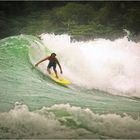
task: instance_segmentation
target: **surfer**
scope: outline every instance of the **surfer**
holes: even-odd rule
[[[60,73],[62,74],[62,69],[60,64],[57,58],[56,59],[56,55],[57,54],[53,53],[51,55],[41,60],[35,64],[35,68],[37,66],[44,61],[49,60],[49,65],[48,63],[47,70],[50,75],[51,73],[50,67],[51,68],[52,66],[55,73],[57,79],[58,77],[57,71],[56,68],[57,63],[60,69]]]

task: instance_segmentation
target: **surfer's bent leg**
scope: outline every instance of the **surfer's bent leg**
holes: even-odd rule
[[[50,75],[51,73],[51,69],[50,71],[51,66],[50,62],[47,67],[47,70]]]
[[[48,73],[51,74],[50,68],[47,68]]]
[[[59,78],[57,73],[56,66],[57,65],[53,65],[53,69],[55,73],[57,79],[58,78]]]

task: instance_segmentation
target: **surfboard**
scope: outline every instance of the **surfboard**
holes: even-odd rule
[[[56,77],[55,73],[52,73],[49,75],[51,79],[58,83],[64,85],[68,85],[72,83],[68,80],[59,75],[57,76],[60,78],[56,78]]]

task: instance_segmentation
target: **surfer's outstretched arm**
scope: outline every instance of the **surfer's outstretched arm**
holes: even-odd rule
[[[48,60],[48,57],[45,58],[41,60],[35,64],[35,67],[39,65],[41,63],[46,60]]]

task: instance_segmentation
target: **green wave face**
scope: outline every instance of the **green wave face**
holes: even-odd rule
[[[1,101],[0,110],[3,111],[8,111],[13,106],[15,102],[19,102],[24,103],[28,105],[30,109],[34,109],[39,108],[43,106],[49,106],[54,104],[63,103],[70,103],[79,105],[82,104],[81,101],[84,101],[83,97],[78,98],[78,92],[65,87],[59,85],[54,82],[41,72],[38,70],[34,68],[32,69],[33,65],[32,64],[39,60],[41,58],[50,53],[50,51],[45,49],[44,48],[38,38],[32,36],[28,36],[22,35],[20,36],[10,37],[0,41],[0,50],[1,48],[0,54],[1,58],[0,59],[0,82],[1,88],[0,90],[2,99]],[[72,95],[75,94],[75,96]]]
[[[7,38],[0,41],[0,113],[0,131],[1,135],[0,138],[136,138],[140,137],[139,133],[140,129],[140,122],[137,118],[140,114],[139,115],[140,110],[139,105],[140,107],[139,99],[134,99],[123,97],[116,96],[103,92],[96,90],[82,90],[74,86],[69,87],[65,87],[58,85],[37,69],[32,69],[34,63],[39,59],[50,53],[48,49],[44,47],[40,40],[33,36],[21,35]],[[123,114],[127,113],[129,116]]]
[[[37,108],[46,105],[51,105],[55,103],[58,103],[63,100],[57,98],[61,95],[60,94],[64,95],[65,93],[67,94],[71,91],[56,84],[36,69],[32,69],[32,65],[30,61],[31,60],[38,60],[38,58],[42,57],[49,52],[47,49],[45,54],[44,50],[40,52],[40,49],[34,47],[32,48],[31,46],[37,45],[43,48],[41,45],[41,43],[38,38],[32,36],[28,36],[22,35],[20,36],[10,37],[0,41],[0,84],[1,86],[0,91],[2,99],[0,107],[1,112],[2,111],[6,111],[10,109],[13,104],[17,101],[30,105],[31,109]],[[37,52],[37,56],[33,53]],[[67,102],[65,100],[65,98],[63,102]]]
[[[1,40],[0,45],[0,69],[0,77],[1,93],[3,98],[4,98],[1,104],[1,110],[6,110],[10,108],[11,104],[20,99],[22,101],[21,96],[26,96],[27,93],[31,91],[32,84],[35,78],[31,70],[31,64],[29,63],[28,52],[28,47],[30,46],[30,42],[33,39],[28,40],[25,36],[16,36],[14,37],[10,37],[3,40]],[[5,106],[6,104],[6,108]]]

